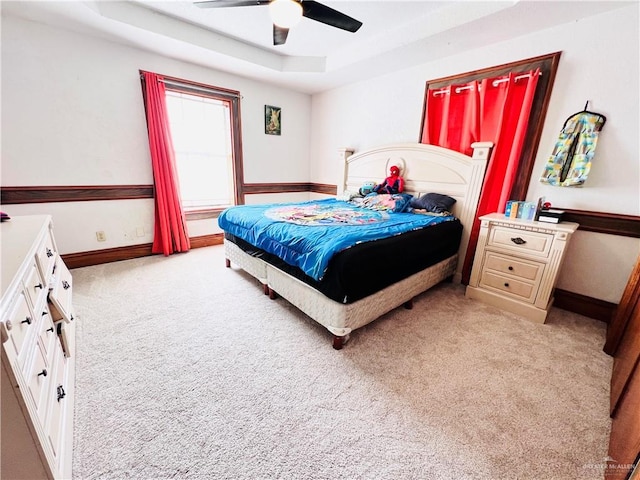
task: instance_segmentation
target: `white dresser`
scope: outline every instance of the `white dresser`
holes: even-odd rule
[[[469,284],[466,290],[466,296],[517,314],[540,323],[544,323],[553,301],[553,292],[564,256],[571,237],[578,227],[577,223],[563,222],[556,224],[507,218],[502,214],[494,213],[480,217],[481,226]]]
[[[1,439],[0,478],[9,479],[71,478],[75,363],[75,322],[72,306],[72,278],[57,251],[50,215],[15,217],[0,224],[1,260],[1,288],[0,327],[2,364],[1,405]]]

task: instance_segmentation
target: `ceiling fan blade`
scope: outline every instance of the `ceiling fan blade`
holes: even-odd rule
[[[285,44],[289,31],[289,29],[280,27],[274,24],[273,27],[273,44],[276,45],[281,45]]]
[[[192,3],[201,8],[224,8],[229,7],[252,6],[256,6],[268,4],[270,3],[270,0],[207,0],[203,1],[197,1]]]
[[[303,16],[316,21],[338,28],[351,32],[355,32],[362,26],[362,22],[359,21],[340,12],[318,2],[310,0],[302,0],[301,3],[303,10]]]

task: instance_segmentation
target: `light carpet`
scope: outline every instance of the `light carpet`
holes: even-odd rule
[[[72,270],[77,329],[74,479],[533,479],[601,479],[610,428],[608,409],[612,359],[603,352],[606,324],[553,307],[545,325],[537,324],[464,297],[464,286],[444,283],[417,297],[413,310],[399,308],[355,332],[343,350],[332,349],[330,334],[283,299],[269,300],[256,280],[236,268],[225,269],[223,247],[213,246],[167,257],[156,256]]]

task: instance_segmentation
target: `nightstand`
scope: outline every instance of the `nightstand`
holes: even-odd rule
[[[494,213],[480,217],[481,226],[469,284],[466,290],[466,296],[517,314],[539,323],[544,323],[553,301],[553,292],[564,256],[571,237],[578,227],[578,223],[564,222],[556,224],[508,218],[501,214]]]

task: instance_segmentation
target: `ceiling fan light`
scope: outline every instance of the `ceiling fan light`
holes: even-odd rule
[[[294,0],[274,0],[269,4],[270,13],[273,23],[279,27],[288,29],[296,25],[302,17],[303,10],[301,4]]]

